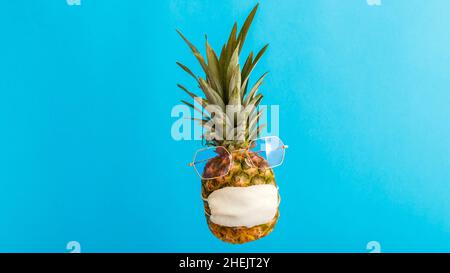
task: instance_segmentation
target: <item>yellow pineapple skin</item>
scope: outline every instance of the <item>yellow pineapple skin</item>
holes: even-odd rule
[[[272,168],[263,168],[268,165],[263,158],[254,153],[238,151],[232,152],[233,163],[231,168],[226,176],[213,179],[206,179],[202,180],[202,198],[206,200],[212,192],[225,187],[244,187],[263,184],[267,184],[277,186]],[[249,228],[245,227],[227,227],[218,225],[209,220],[210,210],[207,202],[205,201],[204,206],[206,219],[210,230],[216,237],[225,242],[235,244],[241,244],[260,239],[272,232],[279,218],[279,210],[271,221],[267,223]],[[215,173],[219,174],[224,165],[228,162],[228,158],[218,156],[210,159],[206,165],[204,172],[210,177],[216,177]],[[248,163],[248,157],[252,157],[257,167],[250,167]]]

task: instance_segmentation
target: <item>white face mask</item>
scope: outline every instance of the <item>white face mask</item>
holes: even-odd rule
[[[279,197],[277,187],[273,185],[253,185],[255,186],[241,187],[226,187],[215,191],[210,194],[207,200],[211,212],[210,219],[213,223],[223,226],[230,227],[239,227],[243,226],[248,228],[270,222],[276,215],[279,204]]]

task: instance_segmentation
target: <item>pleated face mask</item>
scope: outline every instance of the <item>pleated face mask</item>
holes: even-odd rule
[[[279,199],[278,188],[273,185],[255,185],[246,187],[226,187],[212,192],[205,201],[207,201],[211,212],[210,219],[213,223],[227,227],[252,227],[270,222],[276,215],[279,204]]]

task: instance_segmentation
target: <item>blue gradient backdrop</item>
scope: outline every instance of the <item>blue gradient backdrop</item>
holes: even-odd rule
[[[0,252],[64,252],[67,241],[80,241],[83,252],[365,252],[367,241],[380,241],[383,252],[450,251],[450,34],[450,0],[383,0],[380,7],[369,6],[365,0],[263,1],[246,44],[246,53],[270,42],[270,47],[255,73],[272,71],[262,89],[265,94],[264,104],[280,104],[280,135],[290,147],[284,165],[275,171],[282,195],[280,222],[274,232],[266,238],[240,247],[223,243],[211,236],[205,222],[200,195],[200,182],[193,170],[185,166],[201,143],[192,141],[176,142],[171,137],[171,108],[186,96],[174,84],[181,82],[193,87],[192,80],[175,66],[178,59],[200,71],[187,47],[174,31],[179,28],[203,50],[205,32],[216,49],[224,42],[235,19],[242,22],[256,1],[169,0],[165,1],[82,0],[82,6],[68,6],[65,0],[21,0],[2,2],[0,10]]]

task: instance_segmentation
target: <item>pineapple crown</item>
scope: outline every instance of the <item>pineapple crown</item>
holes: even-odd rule
[[[259,88],[263,82],[267,72],[260,77],[250,89],[249,82],[250,75],[269,45],[266,45],[254,56],[253,50],[247,58],[242,69],[239,63],[239,57],[250,27],[258,8],[258,3],[249,14],[238,34],[236,22],[233,27],[227,43],[223,45],[219,58],[211,47],[206,36],[206,60],[192,43],[178,30],[177,31],[181,38],[185,41],[200,64],[205,74],[205,78],[195,75],[188,67],[177,61],[177,65],[194,78],[205,97],[199,97],[180,84],[177,85],[199,104],[204,111],[198,108],[193,104],[182,99],[182,102],[202,114],[202,119],[194,118],[205,129],[202,137],[208,146],[224,146],[233,150],[246,147],[250,141],[258,136],[265,125],[260,125],[258,121],[263,111],[256,109],[263,98],[263,94],[257,94]]]

